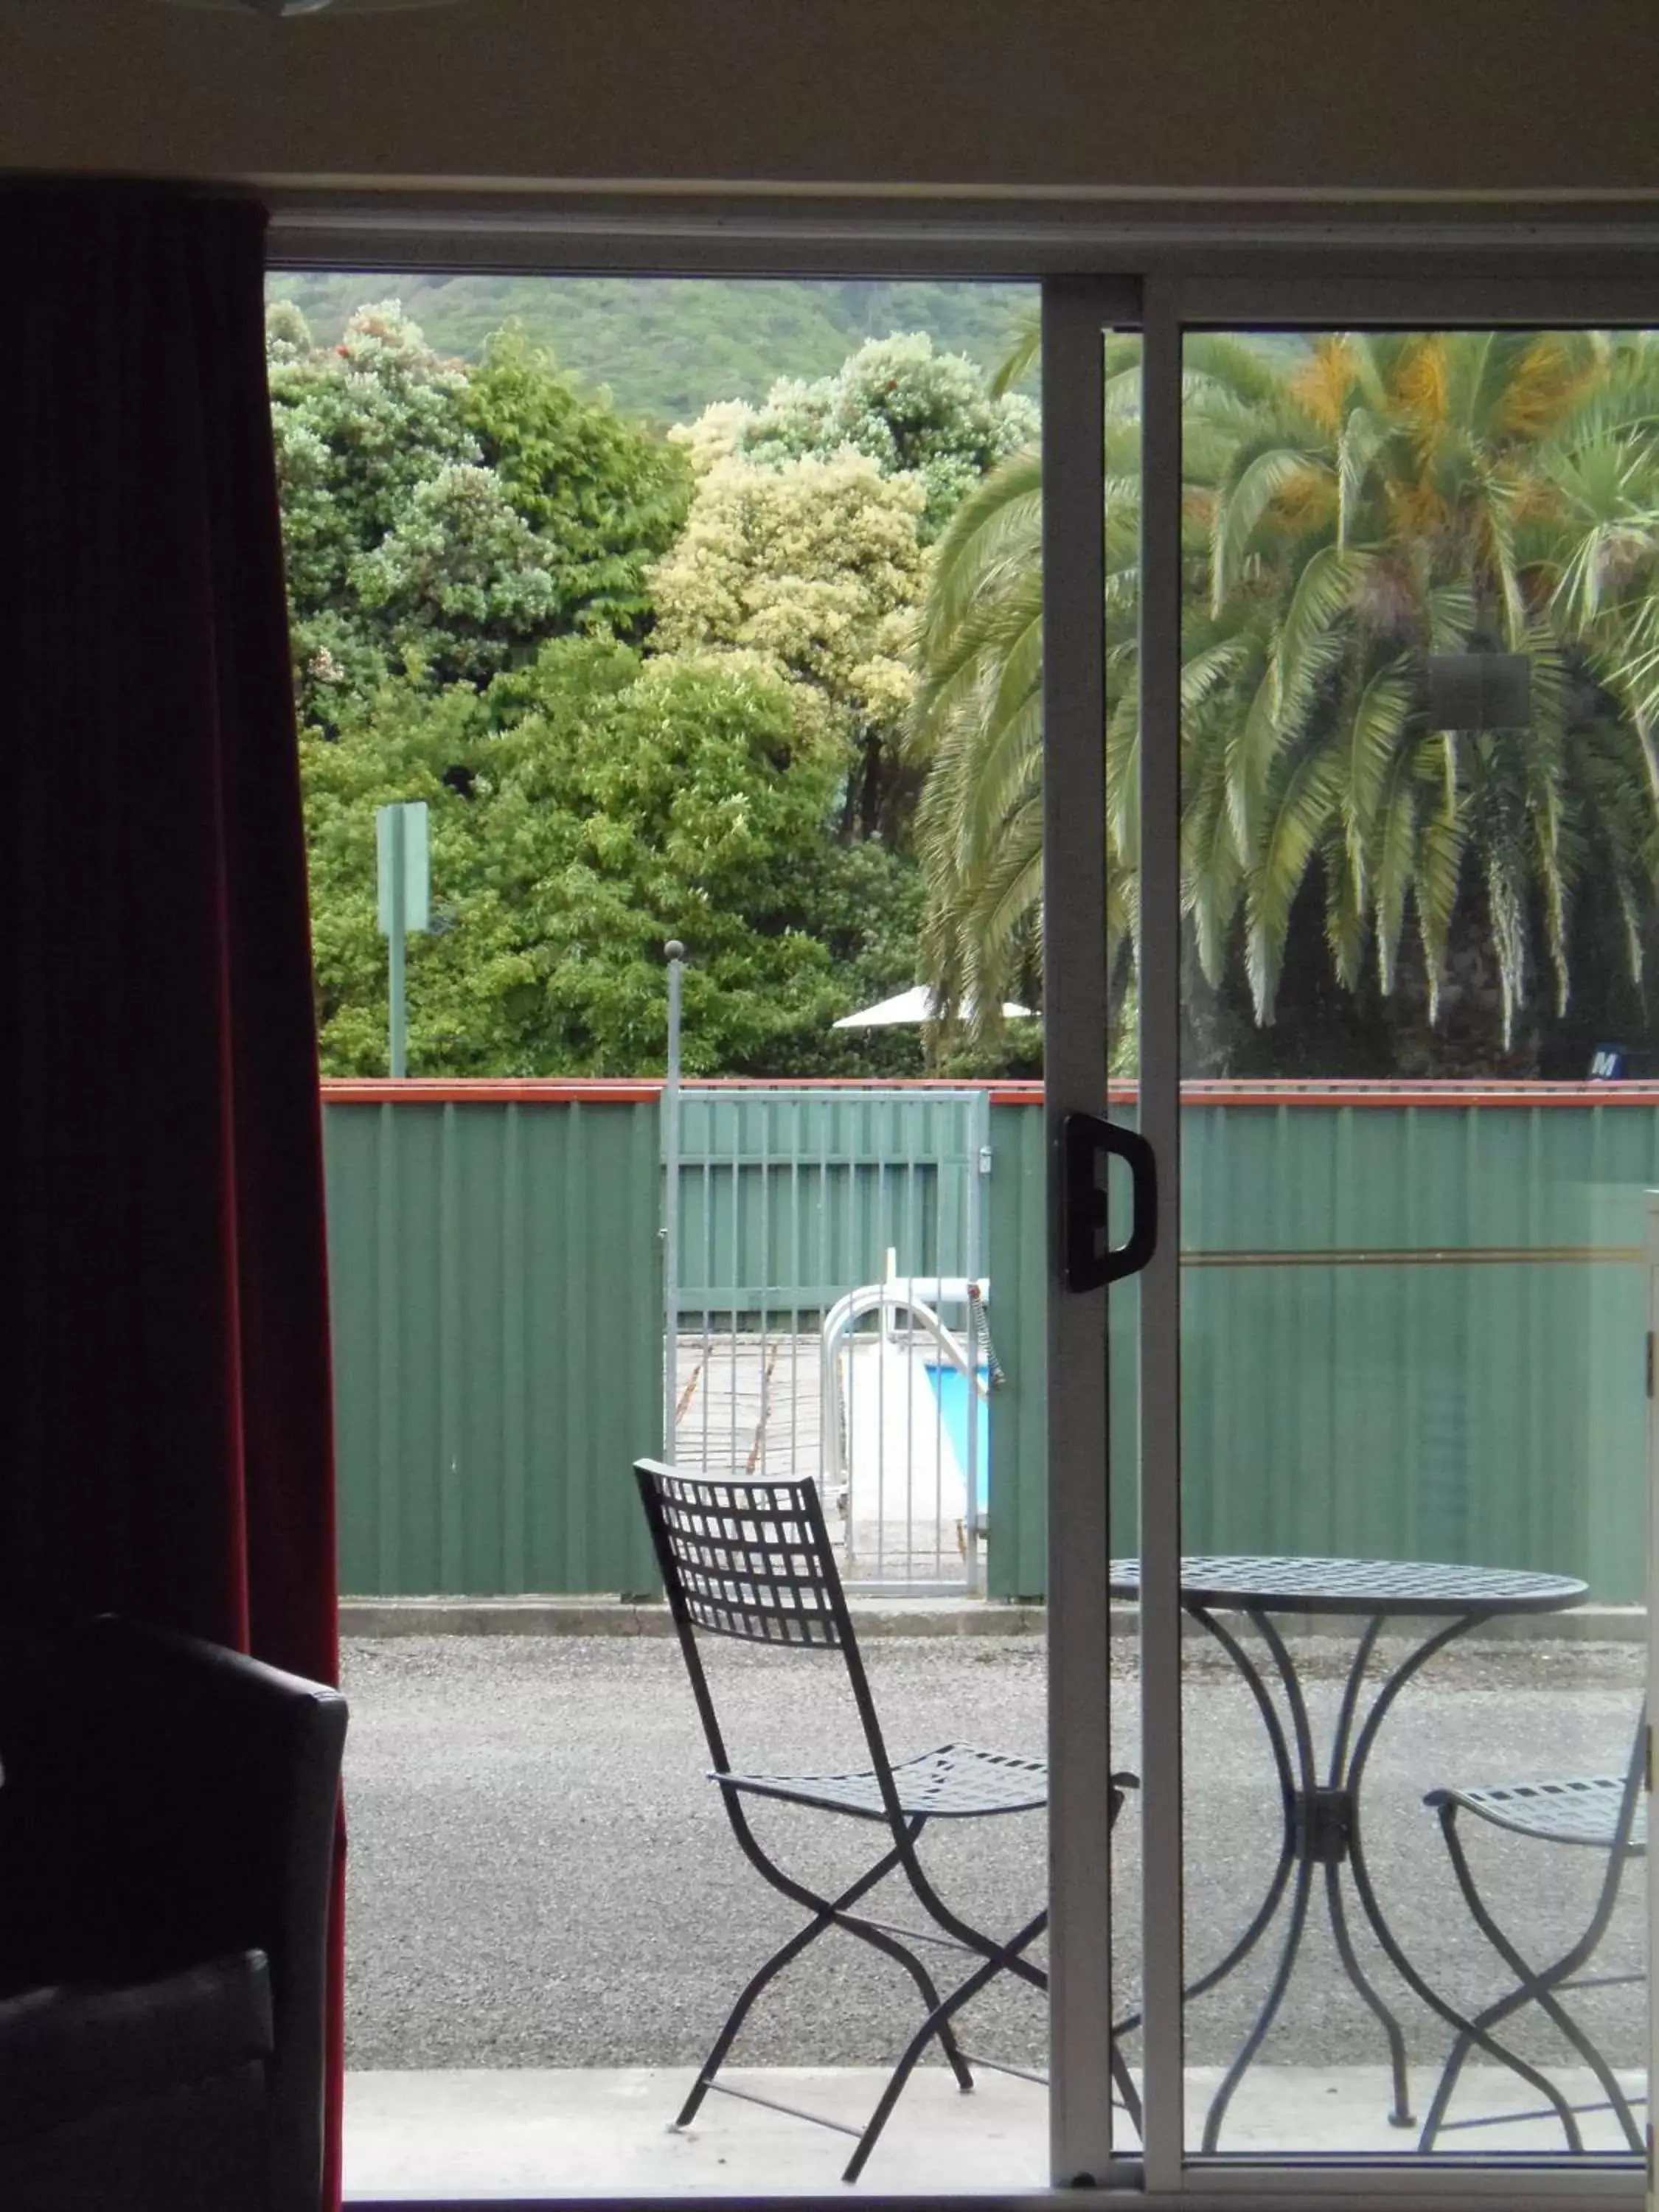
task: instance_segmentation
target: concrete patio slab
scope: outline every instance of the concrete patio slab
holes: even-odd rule
[[[669,2124],[692,2079],[685,2069],[356,2071],[347,2075],[344,2190],[348,2200],[512,2197],[541,2191],[593,2197],[821,2195],[836,2186],[850,2139],[756,2106],[714,2096],[684,2135]],[[1044,2091],[1024,2081],[985,2072],[971,2097],[961,2096],[944,2067],[923,2067],[915,2075],[853,2196],[992,2192],[1041,2188],[1046,2182],[1048,2112]],[[1385,2068],[1261,2067],[1240,2089],[1222,2145],[1232,2154],[1398,2154],[1415,2149],[1415,2136],[1389,2127]],[[886,2078],[882,2069],[732,2069],[732,2083],[858,2128],[868,2118]],[[1550,2156],[1562,2148],[1554,2124],[1510,2121],[1454,2134],[1449,2144],[1459,2154]],[[1457,2107],[1465,2119],[1506,2112],[1529,2100],[1513,2077],[1497,2069],[1468,2069]],[[1189,2127],[1196,2128],[1221,2075],[1219,2068],[1193,2068],[1188,2072]],[[1587,2148],[1613,2152],[1622,2146],[1610,2119],[1598,2113],[1583,2121]],[[1555,2078],[1575,2101],[1591,2101],[1590,2077],[1563,2071]],[[1432,2085],[1426,2077],[1413,2085],[1420,2099]]]

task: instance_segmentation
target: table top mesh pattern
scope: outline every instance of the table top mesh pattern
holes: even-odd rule
[[[1424,1801],[1435,1807],[1449,1801],[1503,1829],[1545,1840],[1610,1849],[1613,1843],[1629,1776],[1601,1777],[1520,1783],[1464,1790],[1437,1790]],[[1647,1839],[1647,1803],[1644,1796],[1639,1796],[1631,1836],[1631,1850],[1644,1851]]]
[[[894,1764],[891,1770],[902,1810],[908,1817],[963,1818],[1042,1809],[1048,1799],[1048,1769],[1043,1759],[949,1742]],[[711,1776],[724,1787],[869,1818],[886,1817],[878,1780],[872,1769],[848,1773],[803,1776],[730,1774]]]
[[[745,1640],[799,1646],[838,1647],[842,1640],[831,1595],[837,1586],[836,1572],[808,1484],[784,1482],[730,1483],[664,1474],[657,1479],[658,1497],[672,1568],[690,1619],[703,1630]]]
[[[1236,1555],[1192,1557],[1182,1560],[1181,1582],[1182,1602],[1221,1609],[1370,1614],[1390,1612],[1450,1615],[1553,1611],[1577,1604],[1587,1595],[1587,1584],[1574,1578],[1520,1571],[1437,1563],[1319,1558]],[[1139,1592],[1139,1561],[1127,1558],[1110,1563],[1111,1595],[1134,1597]]]

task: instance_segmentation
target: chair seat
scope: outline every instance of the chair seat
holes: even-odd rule
[[[273,2047],[271,2001],[267,1960],[262,1952],[247,1950],[149,1982],[120,1986],[60,1986],[34,1989],[0,1997],[0,2142],[83,2120],[100,2111],[167,2093],[270,2057]]]
[[[1614,1842],[1628,1779],[1625,1775],[1525,1782],[1466,1790],[1437,1790],[1425,1796],[1425,1803],[1436,1808],[1450,1802],[1504,1830],[1543,1840],[1610,1849]],[[1634,1853],[1646,1850],[1647,1806],[1644,1796],[1638,1802],[1628,1848]]]
[[[1048,1802],[1047,1763],[1042,1759],[951,1743],[894,1762],[891,1770],[902,1811],[907,1817],[964,1818],[1042,1809]],[[709,1777],[725,1788],[875,1820],[887,1817],[874,1770],[827,1775],[757,1775],[715,1772]]]

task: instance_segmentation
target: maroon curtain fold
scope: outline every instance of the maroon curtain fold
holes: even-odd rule
[[[297,751],[263,338],[264,210],[245,200],[161,186],[23,183],[0,187],[0,288],[9,324],[0,353],[0,509],[8,556],[0,599],[0,972],[4,977],[4,1261],[13,1305],[0,1387],[0,1609],[82,1613],[108,1608],[208,1637],[317,1680],[337,1679],[333,1475],[319,1107]],[[329,2191],[337,2191],[339,2044],[337,1899]]]

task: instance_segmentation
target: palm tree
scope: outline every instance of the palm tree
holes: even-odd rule
[[[1330,337],[1299,352],[1212,336],[1188,341],[1183,498],[1188,588],[1182,690],[1184,902],[1194,959],[1212,986],[1241,959],[1257,1022],[1271,1022],[1299,894],[1318,878],[1330,962],[1351,992],[1370,960],[1382,993],[1396,991],[1407,915],[1419,935],[1431,1020],[1454,938],[1477,939],[1496,975],[1506,1042],[1528,990],[1530,945],[1541,941],[1560,1009],[1570,987],[1570,915],[1579,888],[1591,879],[1617,902],[1629,972],[1637,978],[1659,864],[1659,348],[1640,337],[1465,332]],[[944,991],[988,1006],[1035,957],[1041,880],[1041,599],[1037,460],[1024,454],[979,487],[942,539],[926,611],[913,747],[933,763],[917,827],[931,896],[925,956]],[[1108,838],[1114,956],[1125,963],[1133,944],[1137,721],[1133,631],[1139,389],[1133,340],[1119,340],[1107,359]],[[1521,728],[1468,732],[1433,727],[1422,671],[1425,653],[1498,648],[1527,654],[1531,709]]]

